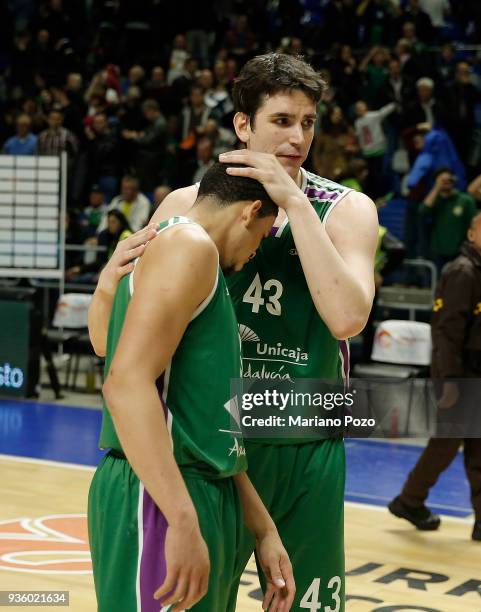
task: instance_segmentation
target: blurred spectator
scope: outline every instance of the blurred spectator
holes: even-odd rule
[[[176,77],[172,84],[172,91],[174,99],[177,104],[183,103],[187,100],[191,88],[195,83],[198,72],[198,60],[189,56],[185,61],[184,67],[180,75]]]
[[[79,106],[83,106],[83,101],[82,97],[83,93],[83,79],[82,74],[73,72],[67,75],[64,89],[70,100]]]
[[[356,14],[361,19],[362,29],[361,41],[366,47],[388,42],[388,36],[394,19],[398,11],[396,5],[390,0],[361,0],[356,10]]]
[[[126,139],[131,141],[136,145],[135,162],[136,173],[139,179],[142,190],[151,193],[157,184],[162,181],[163,175],[163,163],[166,152],[166,122],[165,118],[160,111],[158,103],[154,100],[146,100],[142,105],[142,110],[147,123],[145,130],[141,132],[126,130],[122,131],[122,136]]]
[[[213,119],[208,119],[204,126],[198,127],[198,135],[205,136],[210,139],[213,145],[213,154],[216,159],[221,153],[232,150],[235,146],[237,142],[237,137],[233,131],[219,126],[217,122]]]
[[[214,72],[215,82],[216,86],[225,85],[225,86],[229,85],[229,79],[227,71],[227,62],[221,59],[217,59],[214,65]]]
[[[65,243],[71,245],[83,245],[85,238],[85,229],[80,220],[79,212],[75,209],[67,208],[65,218]],[[66,270],[81,263],[83,258],[83,251],[65,250],[65,268]]]
[[[125,99],[125,101],[119,112],[119,117],[122,129],[139,132],[143,130],[146,124],[146,120],[142,111],[141,101],[142,97],[140,89],[135,86],[133,86],[128,89]]]
[[[227,33],[225,42],[227,50],[242,61],[246,61],[257,46],[255,34],[248,28],[248,19],[245,13],[237,16],[231,28]]]
[[[470,149],[475,122],[475,107],[481,100],[481,94],[471,80],[471,70],[469,64],[463,61],[456,64],[455,77],[454,82],[447,87],[446,94],[448,113],[448,120],[447,127],[454,142],[461,160],[466,163]]]
[[[172,97],[172,89],[167,83],[164,70],[161,66],[154,66],[151,71],[151,77],[149,81],[147,81],[145,88],[145,94],[147,99],[152,99],[157,101],[162,112],[168,114],[171,112],[175,112],[175,106]]]
[[[225,76],[226,86],[232,86],[234,81],[237,76],[239,67],[238,66],[238,62],[236,58],[232,57],[227,57],[225,64]]]
[[[89,204],[83,211],[81,217],[81,222],[85,229],[85,237],[88,238],[96,235],[100,224],[102,220],[106,215],[108,211],[108,206],[103,192],[99,185],[95,184],[90,188],[89,200]]]
[[[173,46],[169,62],[169,70],[167,76],[167,82],[170,86],[179,77],[184,75],[184,66],[186,61],[189,56],[185,36],[181,34],[177,34],[174,39]]]
[[[418,37],[416,27],[413,21],[406,21],[402,26],[401,34],[403,39],[417,55],[421,55],[426,49],[425,43],[421,41]]]
[[[186,162],[182,164],[182,168],[179,179],[181,185],[189,185],[200,182],[206,172],[215,162],[213,144],[209,138],[205,137],[202,137],[198,139],[196,146],[196,154],[195,159],[190,162]]]
[[[54,43],[52,43],[50,32],[46,29],[39,29],[36,35],[36,39],[33,43],[32,46],[34,61],[34,66],[36,71],[45,77],[51,82],[55,77],[55,70],[56,60],[55,56]]]
[[[407,180],[407,185],[410,190],[422,188],[421,199],[432,186],[434,181],[434,175],[440,168],[445,167],[451,168],[457,179],[457,187],[463,191],[466,187],[466,180],[464,167],[450,138],[446,131],[439,127],[433,127],[429,124],[418,124],[417,128],[425,133],[425,136],[418,136],[419,140],[419,154],[410,170]]]
[[[206,105],[211,111],[212,116],[214,116],[224,123],[224,125],[232,125],[232,121],[226,121],[226,118],[233,112],[234,108],[232,100],[226,85],[222,82],[217,84],[215,88],[205,92],[204,99]]]
[[[369,106],[379,106],[381,100],[387,84],[388,76],[387,64],[389,60],[389,54],[387,50],[377,46],[373,46],[359,65],[359,71],[364,74],[363,97]]]
[[[420,123],[427,123],[431,125],[438,123],[443,124],[446,117],[446,113],[444,105],[434,97],[434,81],[430,78],[424,77],[416,80],[416,90],[417,96],[406,103],[403,120],[404,127],[412,127]]]
[[[435,39],[439,40],[441,39],[443,30],[446,25],[445,19],[450,13],[450,4],[449,0],[419,0],[420,8],[429,15],[433,27],[436,33]]]
[[[397,42],[394,48],[394,55],[399,61],[401,65],[402,74],[415,79],[419,77],[419,65],[415,54],[409,42],[404,38],[400,38]]]
[[[78,143],[77,139],[73,133],[63,127],[63,114],[61,110],[53,109],[48,114],[48,128],[39,134],[37,144],[37,153],[40,155],[59,155],[63,152],[66,151],[70,159],[74,157],[78,150]]]
[[[414,85],[410,77],[402,73],[400,61],[396,58],[389,59],[388,68],[388,76],[386,86],[384,103],[396,102],[399,109],[409,103],[414,94]]]
[[[139,191],[139,182],[135,177],[129,176],[124,176],[121,182],[121,193],[113,199],[109,206],[109,211],[116,210],[121,212],[127,220],[131,228],[134,232],[144,227],[149,218],[150,210],[150,203],[147,197]],[[106,228],[107,224],[106,215],[99,224],[98,231],[101,232]]]
[[[362,192],[365,190],[365,186],[369,172],[368,164],[365,160],[356,158],[348,162],[343,173],[338,178],[339,183],[357,191]]]
[[[420,0],[409,0],[405,9],[398,18],[398,22],[401,28],[408,22],[412,23],[415,31],[420,40],[425,43],[430,43],[433,38],[433,26],[430,15],[420,7]]]
[[[456,66],[456,55],[454,46],[452,42],[447,42],[442,45],[440,54],[437,58],[437,73],[443,86],[447,83],[451,82],[454,78]]]
[[[156,187],[153,193],[153,203],[151,213],[151,217],[156,209],[161,205],[164,200],[172,191],[171,187],[164,185]]]
[[[214,75],[212,69],[203,69],[197,74],[196,84],[203,88],[206,96],[212,95],[215,93],[214,82]]]
[[[64,123],[65,128],[72,132],[78,139],[82,139],[83,123],[83,119],[85,112],[85,104],[79,104],[78,101],[74,104],[67,93],[62,89],[56,87],[53,91],[53,95],[55,106],[61,109],[64,117]]]
[[[108,212],[106,216],[106,228],[99,233],[97,239],[97,243],[99,247],[104,247],[104,250],[97,252],[95,261],[87,264],[83,263],[67,268],[65,274],[66,280],[70,282],[87,283],[96,283],[100,272],[105,264],[112,255],[119,241],[122,240],[132,234],[132,230],[128,223],[124,214],[118,210],[113,209]]]
[[[433,187],[420,205],[419,214],[431,220],[431,234],[430,255],[440,272],[445,264],[455,258],[459,253],[460,247],[464,240],[472,219],[477,212],[475,204],[470,195],[460,192],[455,188],[457,179],[450,168],[440,168],[435,175],[435,182]]]
[[[184,148],[190,148],[194,145],[197,128],[205,126],[206,122],[210,117],[212,110],[205,104],[204,97],[204,90],[195,84],[191,89],[190,93],[189,104],[182,109],[181,118],[181,137],[184,144]]]
[[[353,100],[359,98],[360,89],[359,76],[356,57],[355,59],[352,49],[349,45],[341,45],[339,52],[330,64],[330,71],[332,75],[332,79],[337,83],[338,89],[336,93],[336,102],[345,110],[351,107]]]
[[[353,154],[359,150],[353,128],[349,125],[344,116],[342,109],[338,106],[334,106],[330,110],[324,120],[322,128],[315,137],[313,148],[313,164],[315,172],[321,176],[333,180],[337,180],[344,172],[349,161]]]
[[[37,97],[37,103],[41,112],[42,112],[46,119],[50,112],[54,107],[54,101],[52,92],[49,88],[43,87]],[[60,110],[59,106],[57,110]]]
[[[29,116],[25,114],[21,114],[17,117],[16,124],[16,135],[10,138],[4,143],[3,150],[4,153],[10,155],[32,155],[36,152],[37,137],[31,133],[31,120]]]
[[[136,64],[131,67],[128,72],[128,77],[121,80],[120,90],[121,94],[126,94],[129,88],[134,86],[139,88],[141,92],[143,91],[145,76],[145,72],[144,68],[140,65]]]
[[[418,211],[421,202],[434,183],[436,172],[444,167],[451,168],[457,178],[456,186],[463,191],[466,187],[465,171],[452,142],[446,131],[440,128],[433,128],[428,124],[417,124],[416,146],[419,152],[408,174],[406,183],[409,190],[406,207],[404,238],[409,258],[418,256],[427,257],[429,253],[428,238],[425,224],[419,216]]]
[[[87,141],[87,153],[89,176],[89,180],[98,184],[104,195],[105,201],[111,201],[117,192],[118,184],[117,178],[119,162],[118,159],[118,146],[119,140],[115,133],[109,127],[108,120],[105,113],[99,113],[93,117],[91,124],[85,127],[85,134]]]
[[[65,116],[65,127],[73,131],[78,138],[82,141],[83,133],[83,119],[87,112],[87,107],[84,98],[84,93],[83,78],[81,74],[76,72],[72,72],[67,75],[64,87],[63,88],[64,96],[60,96],[59,102],[63,109]]]
[[[368,183],[366,187],[367,193],[371,198],[376,199],[385,195],[389,191],[389,187],[385,167],[385,156],[387,145],[385,134],[383,130],[382,123],[388,116],[396,110],[396,103],[391,103],[376,111],[370,111],[365,101],[358,101],[355,108],[357,117],[355,124],[355,129],[359,144],[364,158],[367,162],[369,167]]]
[[[41,110],[35,100],[31,98],[26,98],[23,102],[21,106],[21,111],[29,116],[31,123],[32,131],[37,134],[47,127],[46,118]]]
[[[299,37],[293,36],[285,39],[286,45],[283,47],[281,52],[286,54],[295,56],[302,55],[306,55],[303,45],[302,41]]]

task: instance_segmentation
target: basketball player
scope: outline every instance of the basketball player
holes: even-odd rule
[[[176,216],[160,224],[157,233],[132,272],[118,283],[109,324],[106,367],[108,373],[103,389],[105,402],[99,446],[111,449],[95,472],[89,495],[89,533],[99,612],[152,612],[189,609],[201,612],[221,612],[227,609],[242,530],[242,519],[257,541],[257,549],[272,586],[263,605],[279,612],[289,610],[294,596],[292,569],[274,524],[245,473],[246,465],[243,437],[231,426],[230,379],[240,377],[241,366],[238,328],[223,272],[239,271],[271,229],[277,211],[260,182],[227,175],[225,165],[216,163],[204,177],[189,219]]]
[[[255,258],[228,281],[241,330],[250,338],[243,342],[244,376],[266,379],[301,378],[339,379],[348,375],[349,353],[346,339],[359,333],[368,319],[374,293],[374,256],[378,234],[377,209],[367,196],[305,171],[302,167],[312,143],[317,106],[325,85],[319,75],[304,61],[288,55],[271,53],[253,58],[242,69],[233,89],[235,109],[234,128],[245,149],[224,154],[219,158],[224,162],[244,165],[229,172],[258,179],[280,209],[271,235],[264,241]],[[344,570],[343,505],[345,474],[344,444],[341,439],[305,440],[273,440],[246,441],[250,477],[275,522],[293,564],[297,590],[293,610],[344,611]],[[199,187],[195,185],[170,193],[152,219],[158,221],[174,214],[188,214]],[[102,337],[110,299],[99,284],[91,309],[91,337],[98,354],[103,352]],[[294,359],[281,361],[257,350],[264,345],[294,350],[308,357],[301,361]],[[255,544],[247,531],[237,560],[239,578]],[[106,284],[119,273],[113,264],[106,272]],[[234,588],[229,610],[235,610],[235,592]]]

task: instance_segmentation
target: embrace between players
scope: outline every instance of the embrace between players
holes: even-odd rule
[[[360,332],[369,315],[374,292],[373,262],[378,233],[376,208],[368,197],[305,171],[301,166],[308,154],[324,83],[317,73],[302,60],[283,54],[267,54],[248,61],[234,85],[235,130],[245,149],[223,154],[199,184],[175,191],[166,198],[147,228],[122,242],[101,275],[89,313],[89,330],[96,353],[106,356],[105,398],[100,447],[110,449],[95,473],[89,495],[89,532],[99,612],[147,612],[190,609],[200,612],[234,612],[240,577],[254,550],[264,595],[263,608],[276,612],[298,610],[344,612],[343,504],[345,467],[343,439],[295,440],[242,440],[241,432],[233,431],[229,411],[230,379],[245,375],[338,379],[348,374],[348,338]],[[273,346],[299,347],[308,358],[301,363],[258,357],[252,337]],[[238,324],[245,339],[240,353]]]

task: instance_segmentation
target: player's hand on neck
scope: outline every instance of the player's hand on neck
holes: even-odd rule
[[[288,214],[291,208],[305,205],[309,201],[293,178],[287,173],[275,155],[253,151],[248,149],[242,149],[221,154],[218,158],[220,162],[228,164],[245,164],[245,167],[236,167],[228,168],[227,172],[232,175],[250,177],[262,183],[267,192],[274,202]]]

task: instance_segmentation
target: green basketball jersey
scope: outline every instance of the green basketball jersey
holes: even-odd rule
[[[171,438],[173,451],[176,461],[184,473],[213,478],[227,477],[246,469],[245,449],[240,431],[234,431],[231,422],[231,415],[236,419],[237,404],[230,400],[230,379],[239,377],[241,368],[239,335],[235,315],[223,274],[219,267],[215,285],[211,293],[195,312],[170,363],[157,381],[157,387]],[[109,324],[105,370],[107,375],[121,333],[127,310],[134,288],[134,272],[121,279],[117,288]],[[100,447],[122,450],[107,406],[104,402]],[[159,225],[158,233],[179,224],[194,223],[185,217],[174,217]]]
[[[312,378],[330,380],[338,380],[348,375],[348,342],[336,340],[317,312],[308,288],[287,218],[280,227],[273,227],[270,236],[263,240],[254,258],[239,272],[228,279],[229,289],[234,303],[242,342],[243,364],[243,377],[276,380],[292,380],[296,378]],[[302,187],[323,224],[336,204],[352,190],[302,169],[303,181]]]

